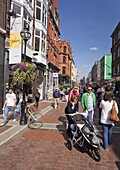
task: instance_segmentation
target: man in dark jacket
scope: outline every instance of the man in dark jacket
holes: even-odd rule
[[[100,123],[101,115],[101,110],[102,110],[99,106],[100,106],[100,102],[104,99],[105,90],[104,86],[101,86],[100,89],[100,93],[98,99],[98,103],[99,113],[99,124],[102,124]]]
[[[54,106],[55,110],[58,106],[59,108],[59,103],[58,105],[60,97],[60,92],[58,88],[55,88],[54,93],[53,91],[54,104]]]
[[[39,92],[37,88],[34,96],[35,96],[35,106],[38,106],[39,104],[40,97],[40,93]]]

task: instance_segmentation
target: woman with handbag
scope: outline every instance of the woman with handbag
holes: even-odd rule
[[[118,108],[117,103],[113,100],[112,99],[112,94],[109,92],[105,92],[104,98],[100,103],[100,108],[102,109],[101,112],[101,120],[103,132],[103,145],[104,149],[107,149],[108,148],[108,144],[112,144],[112,126],[114,126],[114,121],[111,121],[109,117],[112,109],[113,103],[114,105],[117,113],[118,115]]]

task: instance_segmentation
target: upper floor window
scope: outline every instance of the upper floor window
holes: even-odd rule
[[[115,52],[113,52],[113,62],[115,59]]]
[[[120,47],[118,47],[118,57],[120,57]]]
[[[42,40],[41,45],[41,52],[45,53],[45,34],[42,30],[42,35],[41,42]]]
[[[63,63],[66,63],[66,58],[67,57],[63,56]]]
[[[42,17],[42,21],[45,26],[47,25],[47,13],[44,5],[43,3],[43,8]]]
[[[54,18],[56,22],[57,26],[58,24],[58,20],[59,16],[57,8],[55,8],[54,11]]]
[[[40,45],[40,31],[39,30],[35,30],[35,51],[39,51]]]
[[[36,2],[36,18],[37,20],[41,20],[41,2],[38,0]]]
[[[13,9],[17,15],[18,14],[21,15],[21,7],[15,4],[13,4]]]
[[[63,46],[63,53],[67,54],[66,53],[66,46]]]
[[[116,42],[116,40],[114,36],[113,41],[113,46]]]
[[[62,74],[66,74],[66,67],[62,67]]]
[[[118,41],[120,38],[120,30],[118,33]]]
[[[117,74],[119,74],[120,72],[120,65],[118,63],[117,68]]]

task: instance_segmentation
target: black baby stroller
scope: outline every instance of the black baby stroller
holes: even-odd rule
[[[89,153],[92,157],[94,160],[99,161],[101,160],[100,149],[100,142],[95,132],[93,125],[91,125],[87,119],[82,114],[78,113],[75,113],[66,115],[67,117],[70,116],[70,117],[74,123],[75,124],[68,125],[67,133],[69,136],[69,137],[66,144],[69,150],[73,150],[72,149],[75,144],[79,147],[81,148],[85,147],[87,148]]]

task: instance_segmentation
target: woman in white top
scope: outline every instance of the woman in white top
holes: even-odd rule
[[[112,95],[110,92],[105,92],[104,99],[105,100],[102,100],[100,104],[100,108],[102,109],[101,114],[101,120],[103,131],[103,145],[104,149],[107,149],[108,148],[108,144],[112,144],[112,126],[114,126],[114,122],[109,119],[109,117],[112,107],[113,104]],[[115,103],[115,107],[118,114],[118,107],[116,102],[114,101]]]

